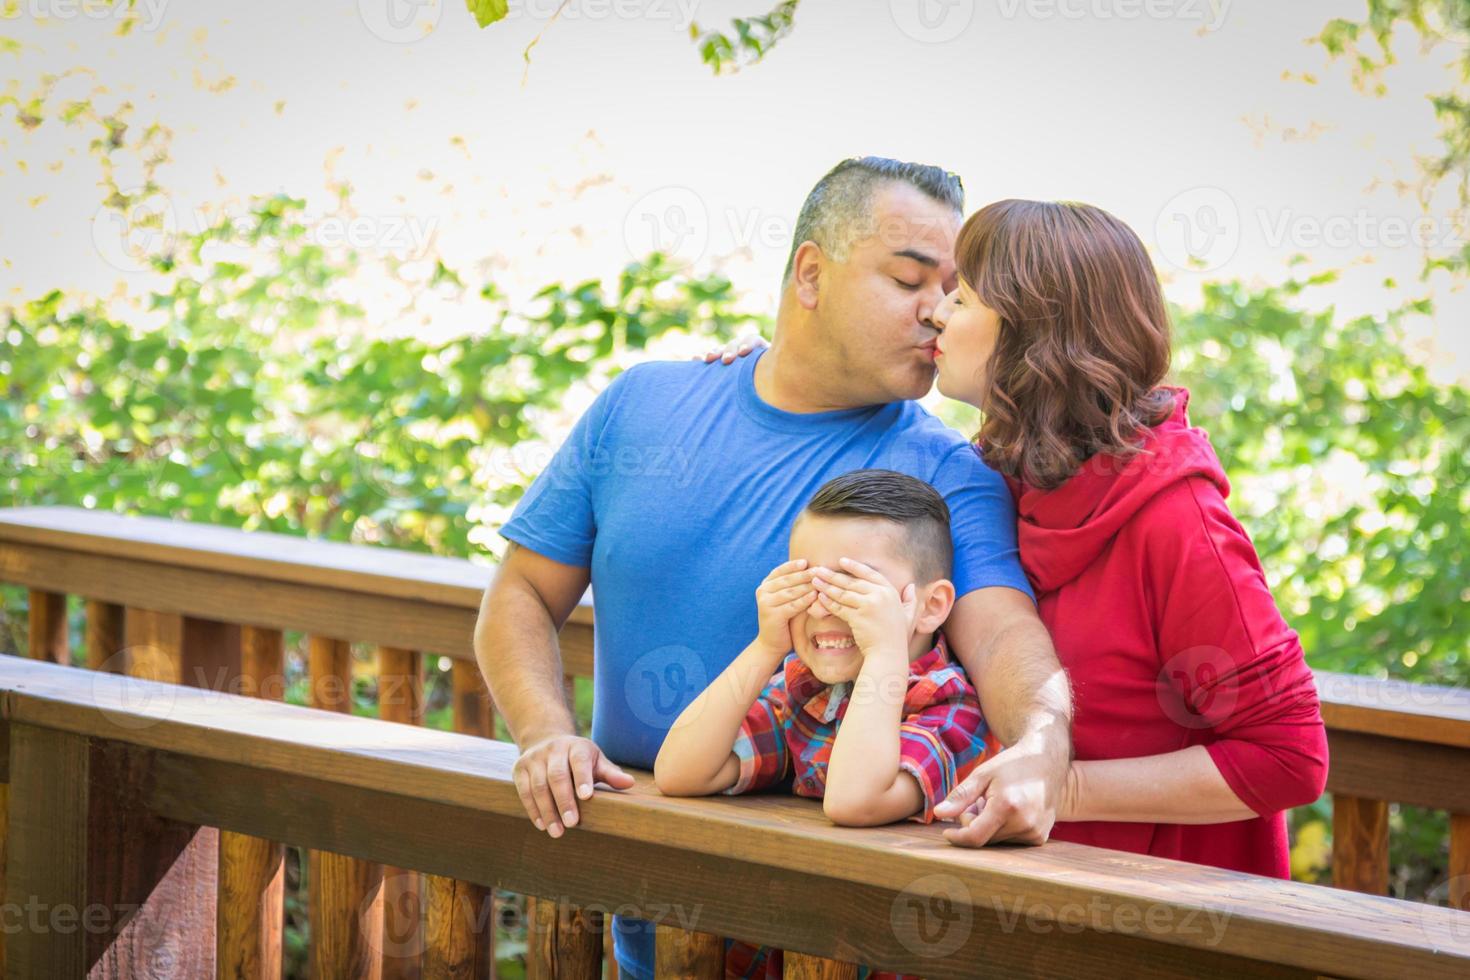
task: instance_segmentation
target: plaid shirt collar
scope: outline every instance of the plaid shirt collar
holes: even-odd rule
[[[828,685],[818,679],[799,657],[789,657],[784,667],[786,688],[793,707],[806,712],[820,722],[829,723],[841,717],[853,685],[851,681]],[[909,664],[909,678],[922,676],[939,669],[952,662],[943,632],[937,632],[937,641],[933,648]]]

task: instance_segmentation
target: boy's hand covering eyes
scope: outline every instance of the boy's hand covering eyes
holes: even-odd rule
[[[811,584],[813,571],[807,568],[806,559],[794,559],[776,567],[756,590],[759,628],[756,642],[774,658],[786,656],[795,646],[790,630],[790,622],[796,615],[810,607],[817,595]]]
[[[877,569],[852,559],[844,558],[840,562],[844,571],[819,570],[812,582],[820,597],[817,601],[823,610],[847,623],[860,650],[866,655],[878,649],[896,648],[907,652],[914,621],[916,587],[912,583],[906,586],[902,594]]]

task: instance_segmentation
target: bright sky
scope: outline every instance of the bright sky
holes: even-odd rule
[[[689,14],[706,27],[769,9],[775,0],[570,0],[560,21],[547,25],[558,0],[512,0],[512,19],[478,31],[459,0],[269,0],[232,6],[137,0],[138,28],[120,39],[93,0],[10,0],[12,17],[0,29],[28,46],[0,61],[27,94],[41,73],[88,65],[111,90],[136,102],[135,127],[157,119],[175,130],[171,159],[159,172],[175,227],[196,228],[198,206],[282,190],[308,198],[312,212],[330,209],[326,170],[350,181],[368,246],[402,250],[431,239],[451,266],[485,268],[515,297],[551,281],[606,277],[657,243],[702,269],[721,268],[756,305],[771,309],[794,217],[810,185],[842,156],[873,153],[940,164],[963,175],[972,206],[1010,196],[1087,200],[1122,216],[1151,246],[1172,298],[1188,303],[1205,277],[1280,281],[1297,253],[1314,269],[1348,265],[1346,280],[1308,302],[1370,312],[1433,288],[1442,310],[1435,323],[1418,325],[1437,375],[1470,377],[1470,297],[1442,282],[1418,284],[1424,236],[1446,251],[1465,241],[1449,221],[1449,193],[1426,209],[1401,185],[1415,181],[1414,159],[1438,148],[1427,92],[1445,90],[1460,38],[1423,53],[1406,38],[1382,99],[1354,91],[1345,63],[1332,63],[1308,40],[1331,16],[1358,14],[1360,5],[1317,0],[805,0],[791,35],[761,64],[730,77],[713,78],[687,37]],[[56,286],[108,295],[119,280],[133,296],[144,288],[106,216],[98,219],[98,172],[76,132],[50,122],[24,134],[7,121],[0,133],[0,303],[30,297]],[[481,310],[435,308],[430,325],[397,325],[444,335],[480,326]],[[522,50],[544,28],[524,83]],[[1205,273],[1182,269],[1191,249],[1208,265]],[[81,95],[91,83],[74,78],[63,91]]]

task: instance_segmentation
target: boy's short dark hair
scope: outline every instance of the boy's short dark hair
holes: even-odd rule
[[[899,472],[883,469],[865,469],[848,472],[825,483],[803,509],[803,514],[881,519],[900,525],[906,530],[905,547],[919,581],[924,584],[949,577],[952,571],[953,553],[949,509],[941,494],[928,483]]]

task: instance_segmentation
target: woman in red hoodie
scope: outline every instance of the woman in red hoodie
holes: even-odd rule
[[[1187,419],[1188,391],[1163,385],[1170,361],[1170,326],[1158,279],[1141,241],[1126,225],[1099,209],[1079,204],[1007,200],[987,206],[966,221],[955,247],[960,284],[936,312],[938,389],[984,411],[977,442],[987,462],[1006,476],[1017,501],[1020,556],[1073,687],[1075,760],[1051,837],[1275,876],[1289,875],[1285,809],[1314,801],[1323,791],[1327,766],[1326,740],[1314,686],[1297,636],[1278,612],[1253,546],[1225,503],[1230,486],[1205,433]],[[935,811],[969,825],[983,768]],[[963,828],[946,832],[955,843],[966,843]]]

